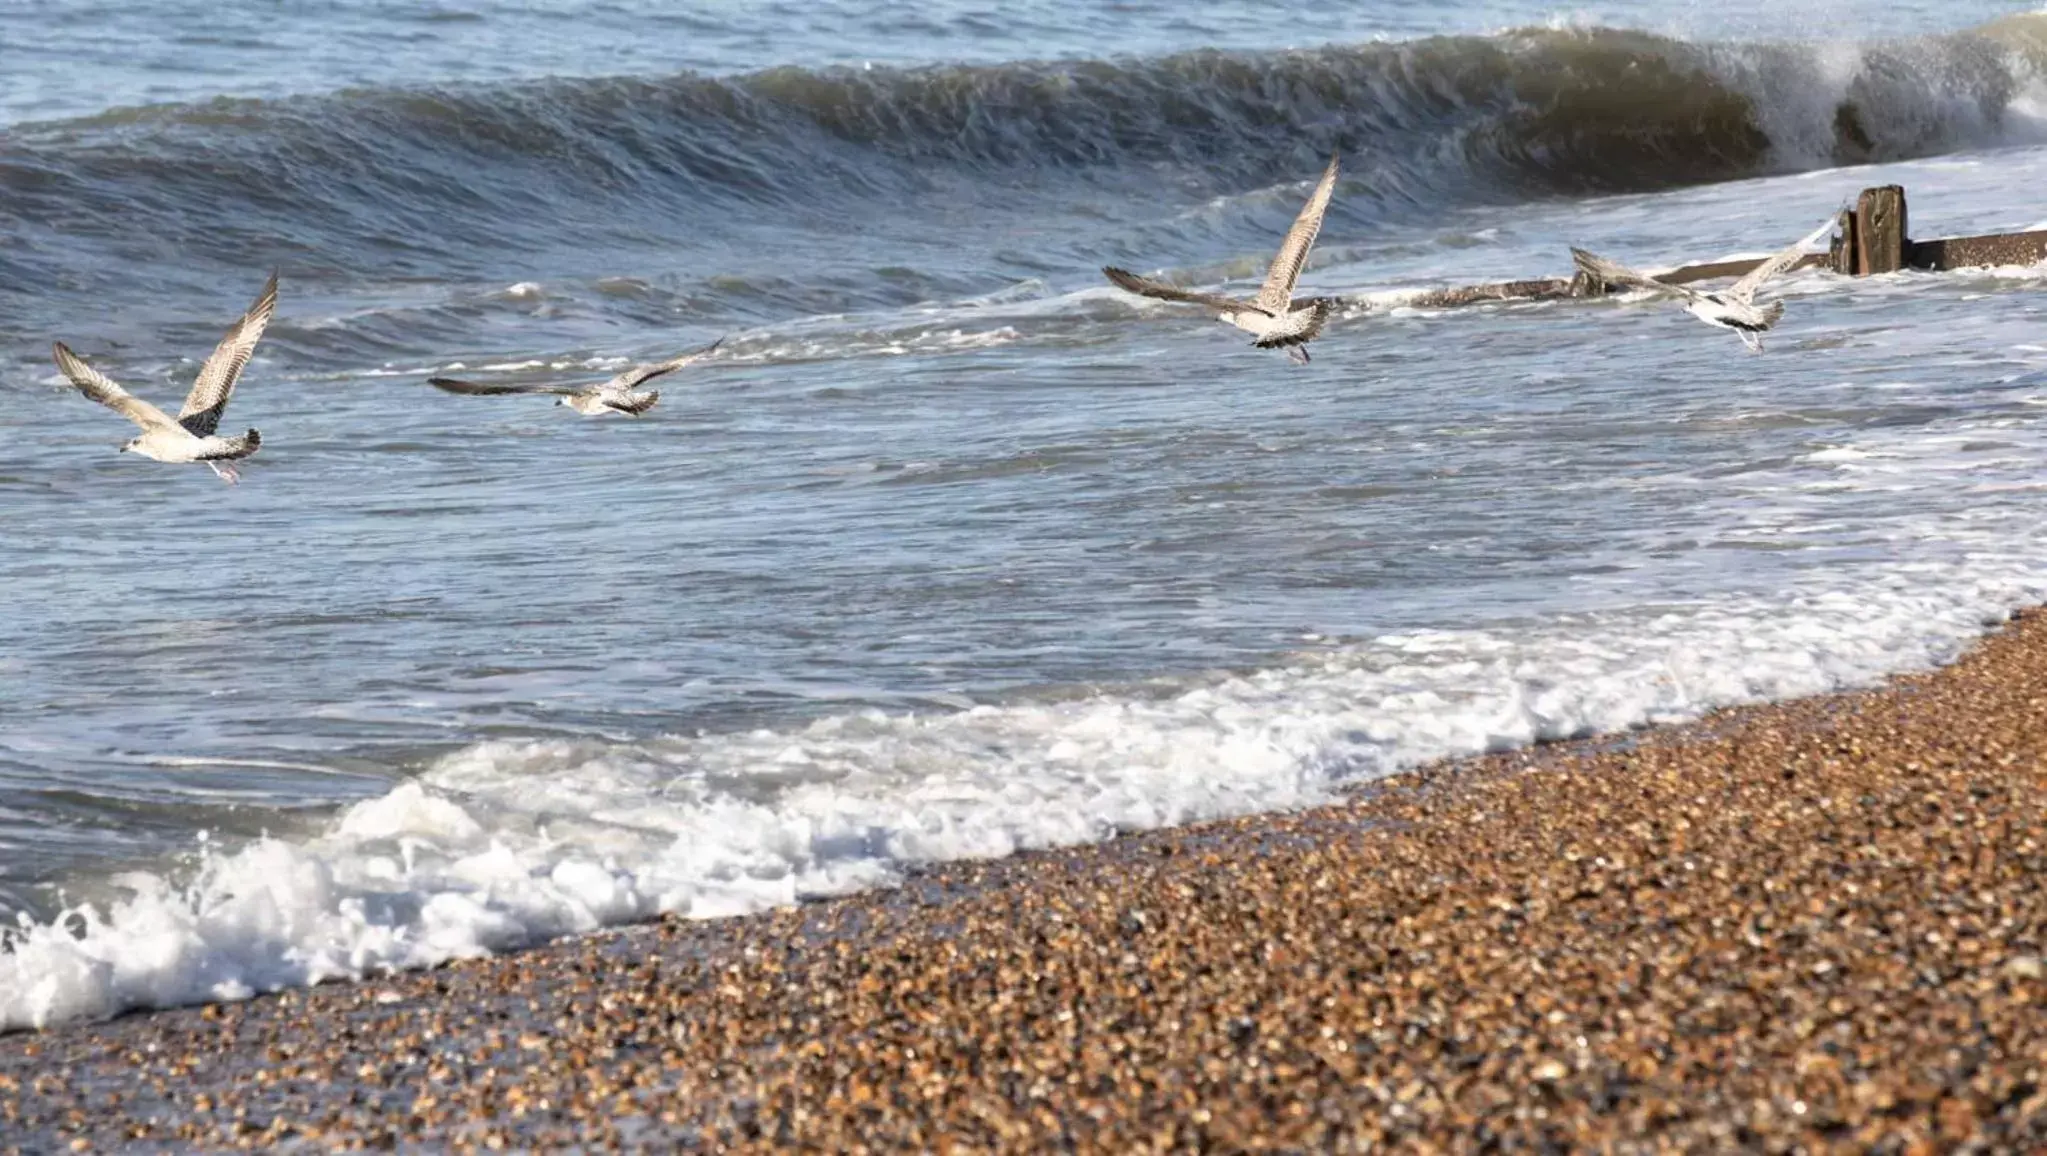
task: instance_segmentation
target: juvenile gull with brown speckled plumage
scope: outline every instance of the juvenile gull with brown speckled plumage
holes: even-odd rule
[[[119,448],[158,461],[170,463],[203,462],[231,485],[239,476],[230,462],[255,454],[261,443],[260,432],[252,427],[242,436],[220,436],[216,431],[239,377],[249,361],[275,310],[278,276],[273,272],[255,302],[225,335],[203,365],[175,421],[153,404],[136,397],[104,374],[87,364],[62,342],[53,343],[53,357],[60,370],[83,395],[133,420],[144,432]]]
[[[638,417],[650,410],[659,400],[659,391],[638,389],[646,382],[673,372],[708,356],[722,343],[721,339],[665,362],[636,365],[603,382],[579,386],[557,385],[483,384],[442,377],[430,378],[428,383],[446,392],[472,396],[545,394],[558,396],[557,405],[566,405],[583,414],[592,416],[612,412]]]
[[[1329,165],[1287,234],[1256,297],[1248,300],[1217,294],[1186,290],[1112,266],[1102,270],[1111,282],[1129,292],[1158,299],[1204,305],[1217,311],[1222,321],[1255,335],[1253,344],[1261,348],[1285,348],[1292,359],[1303,364],[1310,360],[1304,345],[1317,337],[1338,302],[1333,298],[1310,298],[1296,302],[1292,295],[1319,231],[1339,174],[1339,158],[1332,156]]]
[[[1819,228],[1769,258],[1721,292],[1706,292],[1660,281],[1644,273],[1577,248],[1571,250],[1576,267],[1587,277],[1605,284],[1679,297],[1685,310],[1707,324],[1736,332],[1751,352],[1763,351],[1762,335],[1779,322],[1785,309],[1782,300],[1759,306],[1754,303],[1755,294],[1766,282],[1783,273],[1804,256],[1807,248],[1832,232],[1838,218],[1832,215]]]

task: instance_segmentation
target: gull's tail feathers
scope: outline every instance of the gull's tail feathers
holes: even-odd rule
[[[258,429],[250,428],[245,434],[238,437],[216,437],[217,442],[224,443],[224,448],[211,452],[202,453],[198,460],[214,463],[238,460],[255,454],[262,444],[262,438]]]
[[[1299,347],[1319,336],[1327,321],[1340,303],[1340,299],[1323,297],[1306,300],[1284,315],[1268,334],[1251,343],[1256,347],[1265,349],[1284,348],[1293,356]],[[1305,361],[1305,355],[1295,359]]]

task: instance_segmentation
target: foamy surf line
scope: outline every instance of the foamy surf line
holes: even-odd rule
[[[1795,697],[1872,683],[1890,673],[1942,664],[2014,608],[2043,601],[2043,582],[2022,564],[1989,571],[1919,566],[1857,587],[1665,612],[1583,616],[1513,632],[1464,631],[1391,636],[1252,673],[1063,702],[983,706],[945,715],[844,714],[797,729],[619,743],[538,741],[480,743],[445,757],[420,779],[350,809],[310,841],[262,840],[230,852],[205,852],[185,883],[138,872],[116,879],[130,894],[106,908],[81,906],[12,932],[0,965],[0,1029],[35,1027],[439,964],[670,913],[696,918],[733,916],[889,884],[913,865],[1104,840],[1120,832],[1313,805],[1352,785],[1446,758],[1693,717],[1714,707]]]

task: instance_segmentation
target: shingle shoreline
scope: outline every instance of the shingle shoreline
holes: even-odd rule
[[[1693,724],[1448,764],[1392,780],[1340,806],[1127,837],[1102,845],[926,870],[898,889],[741,920],[656,925],[424,973],[0,1038],[0,1148],[370,1145],[415,1147],[605,1145],[903,1150],[1520,1148],[1945,1150],[2047,1148],[2047,614],[2023,615],[1948,668],[1866,691],[1718,712]]]

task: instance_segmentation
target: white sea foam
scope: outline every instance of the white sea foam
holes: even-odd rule
[[[884,331],[836,333],[814,337],[794,331],[799,327],[791,326],[788,333],[768,332],[736,348],[724,358],[735,363],[800,361],[840,358],[917,355],[958,352],[991,348],[1016,342],[1023,336],[1014,326],[1005,325],[993,329],[969,330],[958,328],[903,328]]]
[[[1869,452],[1848,445],[1828,447],[1805,455],[1804,461],[1819,464],[1833,464],[1866,460],[1872,456]]]
[[[1313,804],[1339,788],[1429,760],[1690,716],[1714,706],[1865,684],[1892,670],[1940,663],[2008,609],[2047,594],[2031,566],[1977,561],[1904,567],[1861,585],[1783,597],[1581,617],[1517,627],[1390,636],[1306,655],[1253,674],[1133,686],[1078,701],[1013,702],[925,716],[867,712],[827,717],[801,729],[664,738],[644,742],[502,741],[468,746],[385,796],[350,808],[309,841],[266,839],[232,852],[207,854],[184,886],[139,873],[121,880],[131,894],[106,908],[78,907],[48,925],[23,927],[0,962],[0,1027],[22,1027],[410,968],[671,912],[697,917],[729,916],[885,884],[909,865],[1098,840],[1117,832]]]

